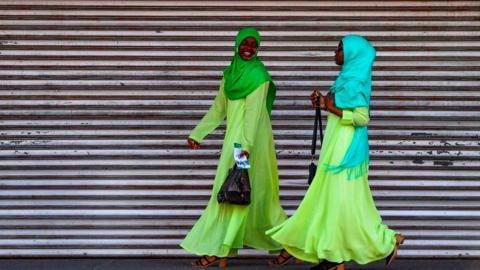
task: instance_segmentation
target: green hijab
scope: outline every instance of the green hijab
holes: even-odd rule
[[[240,30],[236,38],[234,55],[230,65],[224,70],[224,90],[228,99],[233,100],[244,98],[258,88],[262,84],[268,81],[270,82],[266,104],[267,110],[270,116],[273,104],[276,94],[276,88],[264,65],[256,54],[252,59],[247,61],[242,59],[239,54],[239,47],[243,40],[249,37],[254,38],[257,42],[258,45],[257,54],[260,47],[261,40],[260,35],[256,29],[252,27],[247,27]]]
[[[344,56],[344,62],[341,71],[333,85],[331,86],[331,90],[335,95],[335,105],[342,109],[352,109],[356,107],[370,107],[371,85],[372,69],[376,53],[372,45],[363,37],[356,35],[347,35],[342,39]],[[327,171],[339,172],[347,169],[348,179],[358,178],[368,172],[369,153],[368,134],[368,126],[360,126],[355,128],[355,130],[352,141],[340,164],[336,166],[327,165]]]

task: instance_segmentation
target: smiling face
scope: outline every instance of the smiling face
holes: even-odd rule
[[[340,41],[337,48],[335,52],[335,63],[338,65],[343,65],[344,61],[344,58],[343,45],[342,41]]]
[[[242,59],[247,61],[250,60],[256,55],[258,47],[257,41],[252,37],[246,37],[241,43],[238,51],[239,55]]]

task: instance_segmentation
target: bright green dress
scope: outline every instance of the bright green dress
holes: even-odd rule
[[[327,125],[320,155],[320,160],[316,175],[303,200],[293,216],[278,226],[266,232],[274,239],[282,244],[289,253],[298,258],[308,262],[317,263],[324,259],[334,262],[345,262],[353,260],[361,265],[384,258],[392,252],[396,243],[395,232],[384,225],[374,203],[368,183],[368,175],[364,174],[361,178],[348,180],[346,170],[336,174],[332,172],[325,172],[324,163],[335,165],[340,164],[354,135],[354,126],[364,126],[369,122],[368,107],[359,107],[352,110],[344,110],[342,119],[333,113],[328,114]]]
[[[213,186],[212,195],[204,212],[181,244],[184,249],[193,254],[223,257],[235,256],[237,250],[245,246],[272,251],[280,250],[282,247],[265,234],[265,231],[283,222],[287,217],[280,205],[277,162],[270,119],[266,105],[269,82],[265,82],[245,98],[234,100],[230,100],[225,96],[223,82],[211,108],[198,125],[191,131],[190,137],[199,142],[222,123],[227,118],[225,138]],[[234,164],[233,151],[234,143],[241,143],[244,150],[248,151],[250,155],[249,159],[251,166],[249,173],[251,188],[251,203],[247,206],[234,205],[217,202],[217,194],[227,175],[228,171]]]

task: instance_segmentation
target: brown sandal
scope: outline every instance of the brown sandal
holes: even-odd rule
[[[390,255],[386,258],[386,265],[388,266],[392,264],[396,258],[398,253],[399,246],[405,242],[406,237],[400,234],[395,234],[396,242],[394,249]]]
[[[191,264],[193,267],[197,267],[204,268],[216,265],[218,265],[218,267],[226,267],[227,265],[227,259],[214,256],[209,256],[205,255],[192,262]]]
[[[290,262],[293,261],[294,261],[297,263],[301,263],[302,261],[297,259],[286,251],[287,250],[282,250],[279,255],[275,258],[270,260],[268,260],[268,265],[271,266],[280,266],[285,265]]]

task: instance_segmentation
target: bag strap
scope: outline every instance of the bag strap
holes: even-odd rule
[[[315,112],[316,110],[315,117],[314,128],[313,133],[311,149],[311,153],[312,161],[314,160],[316,150],[317,134],[317,129],[319,129],[320,133],[320,146],[323,141],[322,118],[321,120],[321,111],[320,107],[315,107]],[[317,102],[319,103],[319,99]]]

